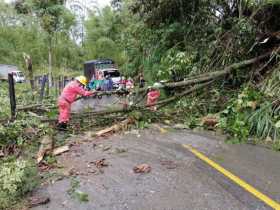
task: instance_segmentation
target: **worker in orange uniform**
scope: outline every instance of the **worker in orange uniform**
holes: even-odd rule
[[[159,89],[163,86],[159,83],[155,83],[153,86],[148,88],[147,101],[146,106],[147,104],[147,106],[150,110],[155,111],[157,110],[156,106],[152,106],[156,104],[160,96],[160,91]]]
[[[58,100],[59,113],[58,124],[58,129],[62,130],[66,130],[67,129],[67,125],[70,119],[71,105],[75,100],[78,95],[85,96],[89,96],[94,94],[94,91],[87,91],[83,88],[87,85],[87,80],[85,76],[81,76],[77,77],[72,81],[66,85],[61,94]]]

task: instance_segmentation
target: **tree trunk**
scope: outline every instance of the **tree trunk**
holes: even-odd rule
[[[190,94],[195,92],[208,86],[212,84],[213,82],[214,81],[209,81],[209,82],[201,84],[198,85],[184,91],[180,93],[175,95],[175,96],[168,98],[164,100],[162,100],[155,104],[155,106],[159,106],[159,108],[161,108],[167,105],[172,102],[177,100]]]
[[[195,75],[189,78],[187,78],[183,81],[177,82],[163,83],[163,88],[169,88],[182,87],[190,85],[197,84],[204,82],[210,81],[211,80],[215,80],[230,73],[234,70],[246,67],[262,60],[269,57],[271,54],[271,52],[269,52],[265,54],[254,58],[237,63],[235,63],[231,65],[226,67],[222,70],[215,71],[198,75]],[[147,88],[140,88],[140,89],[136,91],[137,94],[142,93],[147,91]]]
[[[199,75],[197,75],[184,81],[172,83],[168,83],[164,84],[164,87],[174,88],[175,87],[179,87],[196,84],[203,82],[210,81],[208,80],[216,79],[222,76],[226,75],[230,73],[234,70],[248,66],[258,62],[259,61],[263,60],[265,58],[269,57],[271,54],[271,52],[265,54],[252,59],[247,60],[237,63],[231,65],[224,68],[223,70],[211,72]]]
[[[208,86],[214,82],[212,81],[205,83],[195,86],[172,97],[160,101],[155,104],[151,105],[137,106],[133,106],[126,108],[117,108],[109,110],[102,111],[98,111],[81,113],[72,113],[73,117],[73,118],[77,117],[79,118],[82,116],[96,116],[100,115],[103,116],[112,114],[123,113],[128,113],[135,110],[140,110],[144,111],[147,108],[151,106],[159,106],[160,108],[187,95],[197,91],[203,88]]]
[[[195,92],[210,85],[220,77],[230,73],[234,70],[248,66],[260,61],[270,56],[272,52],[270,52],[263,55],[247,60],[237,63],[231,65],[226,67],[222,70],[203,74],[194,76],[185,81],[164,84],[163,88],[166,87],[172,88],[177,87],[182,87],[197,84],[196,86],[191,87],[180,93],[179,93],[172,97],[160,101],[152,106],[158,106],[160,108],[187,95]],[[99,111],[83,113],[82,114],[78,113],[73,113],[73,118],[77,117],[79,118],[83,116],[90,116],[107,115],[121,113],[126,112],[128,113],[135,110],[140,110],[144,111],[149,106],[145,105],[143,106],[133,106],[126,108],[118,108],[111,110]],[[147,88],[142,88],[135,93],[141,93],[147,91]],[[44,121],[51,121],[53,120],[48,120],[44,119]]]
[[[49,38],[49,42],[48,57],[48,75],[49,75],[48,79],[49,89],[52,85],[52,42],[51,38]]]
[[[243,10],[242,6],[243,0],[239,0],[238,8],[239,18],[240,20],[242,18],[243,14]]]
[[[26,54],[25,52],[23,55],[23,57],[25,61],[26,67],[28,71],[28,75],[29,73],[28,77],[30,81],[30,85],[33,92],[35,89],[35,85],[33,73],[33,66],[31,56]]]

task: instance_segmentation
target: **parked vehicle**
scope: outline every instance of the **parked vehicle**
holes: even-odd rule
[[[8,75],[10,72],[13,76],[13,78],[16,83],[20,83],[25,82],[25,77],[23,73],[23,72],[20,71],[17,66],[12,65],[0,64],[0,80],[8,80]]]
[[[84,74],[90,82],[93,78],[97,80],[103,79],[107,76],[108,76],[112,79],[114,88],[118,88],[121,80],[121,75],[115,64],[113,60],[109,59],[105,59],[101,60],[93,60],[85,62],[84,67]]]
[[[99,70],[99,73],[100,71],[99,75],[102,74],[102,77],[106,78],[108,75],[110,79],[111,78],[113,82],[113,86],[114,88],[118,88],[121,80],[121,75],[119,71],[117,70],[119,69],[113,68],[110,68],[106,69]]]

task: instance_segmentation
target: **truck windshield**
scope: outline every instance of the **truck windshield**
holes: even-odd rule
[[[105,69],[112,68],[115,66],[112,64],[97,64],[95,65],[96,69],[101,69],[99,70]]]
[[[110,77],[120,77],[120,72],[118,71],[105,71],[104,74],[105,78],[108,74],[109,76]]]
[[[17,76],[22,77],[24,77],[24,74],[21,72],[17,72]]]

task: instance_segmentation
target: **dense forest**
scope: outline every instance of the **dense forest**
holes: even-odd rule
[[[280,56],[280,0],[112,0],[111,5],[91,14],[85,21],[85,36],[81,44],[72,39],[72,29],[76,23],[75,16],[66,9],[62,0],[18,0],[10,5],[0,0],[0,64],[15,64],[30,76],[25,63],[24,55],[29,55],[32,59],[34,75],[50,74],[55,75],[81,75],[84,61],[100,58],[111,58],[116,62],[123,75],[134,78],[136,82],[141,73],[149,85],[159,81],[166,85],[162,97],[165,99],[175,95],[175,99],[159,112],[168,124],[180,122],[189,129],[197,128],[222,132],[231,143],[245,143],[262,144],[276,150],[280,150]],[[28,169],[30,161],[22,162],[15,160],[26,141],[53,132],[47,125],[25,113],[13,122],[5,121],[9,112],[7,92],[8,88],[2,83],[0,87],[0,119],[2,123],[0,127],[0,164],[4,165],[0,172],[0,194],[0,209],[10,206],[15,200],[9,198],[19,198],[36,185],[30,179],[36,176],[36,172]],[[137,126],[159,120],[162,124],[162,117],[156,116],[152,117],[148,115]],[[198,85],[205,82],[204,88],[188,92],[188,98],[184,93],[189,87]],[[35,91],[19,101],[29,104],[34,98]],[[7,181],[3,177],[10,177],[11,173],[17,177],[19,182]],[[31,137],[26,135],[27,127],[37,128],[31,132]],[[55,104],[55,98],[45,103]],[[56,112],[46,115],[51,118]]]
[[[39,1],[26,1],[20,0],[11,5],[1,2],[1,63],[17,64],[24,67],[23,53],[30,54],[38,72],[42,71],[49,63],[49,50],[52,54],[52,66],[59,72],[63,67],[72,70],[81,70],[83,61],[95,58],[113,58],[121,68],[124,74],[134,76],[143,71],[151,80],[169,79],[172,69],[180,79],[190,75],[210,71],[261,54],[277,45],[279,34],[279,23],[278,19],[279,7],[279,1],[239,1],[235,0],[225,1],[181,1],[177,0],[171,1],[112,1],[112,7],[105,7],[98,13],[94,13],[85,21],[86,33],[82,46],[78,45],[71,38],[71,27],[75,25],[75,17],[62,5],[63,1],[47,1],[43,3]],[[270,38],[269,42],[261,44],[266,38]]]

